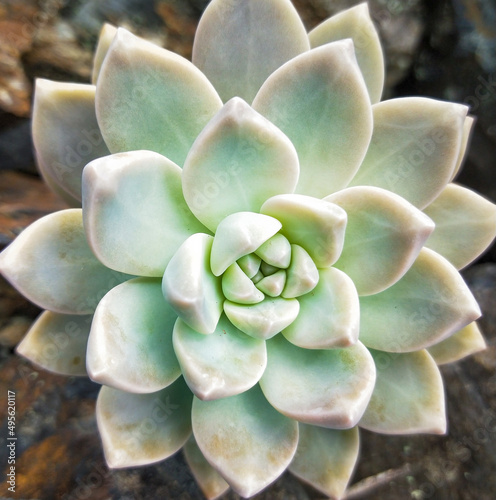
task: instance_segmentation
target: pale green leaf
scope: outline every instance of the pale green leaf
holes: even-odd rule
[[[134,36],[123,28],[119,28],[111,44],[101,68],[97,83],[96,98],[96,112],[99,125],[106,143],[112,153],[146,149],[162,154],[180,166],[184,163],[186,156],[198,134],[222,106],[222,102],[209,81],[192,63],[178,55],[149,42]]]
[[[117,154],[95,160],[86,167],[83,173],[83,210],[85,230],[91,247],[101,262],[112,269],[141,276],[162,277],[168,263],[181,244],[191,235],[199,232],[203,233],[208,230],[193,216],[184,200],[181,189],[181,169],[167,158],[151,151],[135,151]]]
[[[83,227],[82,209],[68,209],[45,216],[32,224],[19,235],[0,255],[0,271],[9,282],[27,298],[41,308],[64,314],[91,314],[100,300],[110,289],[132,277],[107,268],[97,260],[87,243]]]
[[[67,194],[73,199],[81,201],[81,174],[85,165],[96,158],[108,155],[109,151],[102,137],[97,121],[95,111],[95,87],[91,85],[56,82],[44,79],[37,79],[34,98],[32,127],[33,141],[40,170],[43,177],[47,179],[49,185],[54,185],[55,192],[62,191],[64,198]]]
[[[192,418],[193,432],[198,445],[206,459],[223,477],[237,493],[246,498],[255,495],[280,476],[292,460],[298,443],[298,425],[296,421],[289,419],[278,412],[267,402],[257,385],[250,390],[238,395],[213,401],[202,401],[196,398],[193,403]]]
[[[191,434],[191,417],[192,395],[184,381],[181,377],[173,384],[158,392],[147,394],[134,394],[103,386],[97,399],[96,414],[98,427],[102,440],[106,462],[110,468],[134,467],[146,465],[166,459],[178,451],[185,443]]]
[[[204,401],[232,396],[248,390],[258,382],[265,369],[267,361],[265,341],[247,336],[230,323],[225,316],[221,316],[216,329],[211,335],[203,335],[193,330],[180,319],[176,323],[173,336],[174,350],[180,363],[183,375],[189,387],[196,396]]]
[[[361,418],[370,399],[375,384],[375,366],[372,358],[367,349],[359,342],[353,346],[342,349],[314,350],[300,348],[287,341],[282,335],[267,341],[268,364],[260,381],[260,385],[268,401],[282,414],[301,422],[328,428],[343,429],[354,427]]]
[[[372,133],[372,113],[369,95],[355,57],[352,40],[346,40],[331,43],[314,49],[293,59],[273,73],[262,86],[253,103],[253,107],[283,131],[295,145],[300,161],[300,176],[296,192],[321,198],[346,186],[356,173],[366,153]]]
[[[297,153],[288,138],[276,127],[239,98],[232,98],[210,122],[198,137],[189,153],[184,166],[182,179],[184,196],[191,210],[201,222],[213,231],[225,217],[237,212],[258,212],[266,199],[277,194],[293,192],[298,181],[299,167]]]
[[[281,233],[293,244],[297,244],[305,249],[318,267],[328,267],[336,262],[343,248],[347,216],[345,211],[336,205],[327,201],[303,195],[288,194],[275,196],[267,200],[261,208],[261,213],[271,216],[282,223]]]
[[[183,321],[196,331],[205,334],[214,332],[222,312],[224,298],[222,292],[221,279],[213,275],[210,269],[210,259],[213,237],[206,234],[198,233],[187,239],[171,260],[164,274],[162,285],[163,294],[165,298]]]
[[[320,24],[309,33],[309,37],[312,48],[343,39],[351,38],[354,44],[357,61],[367,86],[370,97],[372,103],[379,103],[384,85],[384,59],[378,34],[370,15],[367,3],[362,3],[341,12],[331,17]]]
[[[395,284],[386,290],[378,294],[360,298],[360,340],[369,347],[390,352],[409,352],[428,347],[441,341],[478,318],[481,313],[478,304],[457,270],[443,257],[429,249],[423,249],[409,271]]]
[[[335,268],[321,270],[317,286],[310,292],[299,297],[300,310],[297,319],[282,331],[283,335],[292,343],[300,347],[311,349],[324,349],[342,347],[347,347],[356,343],[358,339],[360,322],[360,311],[358,295],[352,280],[343,272]]]
[[[446,432],[446,421],[443,382],[439,370],[431,356],[424,350],[408,353],[388,353],[371,350],[377,369],[377,379],[372,397],[363,417],[360,421],[360,426],[368,430],[388,434],[410,434],[425,433],[442,434]]]
[[[470,190],[454,184],[448,184],[438,198],[423,211],[435,222],[435,230],[426,242],[426,246],[439,253],[449,260],[458,270],[469,264],[485,251],[496,236],[496,205]]]
[[[310,48],[306,31],[298,14],[289,0],[252,0],[248,2],[241,0],[213,0],[206,9],[197,28],[193,48],[193,63],[199,67],[213,83],[225,102],[233,96],[240,96],[250,103],[262,84],[270,74],[287,61]]]
[[[299,442],[296,454],[289,468],[290,472],[302,480],[308,483],[328,497],[338,499],[343,497],[358,458],[359,450],[359,435],[357,427],[347,430],[335,430],[299,423]]]
[[[263,301],[253,305],[249,305],[237,304],[226,300],[224,304],[224,312],[231,322],[241,331],[254,338],[267,339],[272,337],[281,331],[293,322],[298,315],[299,309],[299,302],[295,299],[286,299],[279,297],[274,298],[266,297]]]
[[[247,212],[239,212],[230,215],[221,221],[217,228],[215,236],[213,241],[210,262],[212,272],[215,276],[219,276],[230,266],[240,258],[255,251],[261,245],[279,231],[281,227],[281,223],[273,217],[257,213]]]
[[[358,172],[351,182],[350,186],[364,185],[381,187],[398,194],[417,207],[422,209],[435,199],[450,180],[455,169],[462,140],[464,123],[468,108],[463,105],[420,97],[406,97],[384,101],[373,106],[374,130],[368,151]]]
[[[40,367],[55,373],[71,376],[86,376],[86,349],[93,315],[71,315],[61,314],[45,311],[40,315],[16,349],[16,352]]]
[[[476,322],[472,322],[464,328],[456,332],[443,341],[428,348],[428,352],[434,359],[438,365],[450,363],[460,360],[470,355],[483,350],[487,347],[484,339],[478,327]]]
[[[90,378],[96,382],[129,392],[138,393],[149,393],[158,391],[174,382],[181,374],[180,367],[173,350],[172,337],[173,329],[177,316],[173,309],[165,301],[161,291],[160,279],[136,278],[112,289],[100,302],[95,312],[88,343],[87,354],[87,367]]]
[[[392,285],[404,275],[416,259],[425,242],[434,229],[434,223],[423,213],[398,195],[380,188],[363,186],[347,188],[324,199],[335,204],[346,210],[348,218],[343,251],[335,266],[350,275],[360,295],[368,295],[380,292]]]
[[[216,500],[229,490],[229,485],[209,463],[203,455],[196,442],[192,434],[189,439],[183,447],[183,452],[187,463],[196,481],[201,489],[207,500]]]

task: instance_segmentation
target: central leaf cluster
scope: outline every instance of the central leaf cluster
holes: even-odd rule
[[[268,339],[290,325],[298,315],[300,307],[296,298],[308,293],[316,287],[319,281],[319,271],[311,256],[302,246],[293,243],[283,234],[281,221],[271,216],[249,212],[240,212],[229,215],[221,221],[211,242],[209,235],[201,234],[190,237],[175,255],[164,276],[163,287],[164,295],[181,317],[189,326],[202,333],[210,333],[215,327],[213,319],[223,311],[231,323],[241,331],[255,338]],[[200,268],[195,262],[204,264],[202,280]],[[202,254],[200,245],[205,242]]]

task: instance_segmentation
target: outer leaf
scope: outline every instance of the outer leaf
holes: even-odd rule
[[[96,382],[129,392],[138,393],[149,393],[158,391],[174,382],[181,375],[181,370],[173,351],[172,340],[173,327],[177,317],[173,309],[165,301],[161,292],[160,279],[138,278],[129,281],[113,289],[102,299],[95,312],[88,344],[87,359],[88,375]]]
[[[123,29],[119,28],[104,60],[97,83],[96,100],[96,113],[101,130],[106,143],[112,153],[146,149],[162,154],[182,167],[188,151],[199,133],[220,108],[222,104],[216,92],[205,76],[188,61],[180,56],[137,37]]]
[[[107,155],[109,151],[103,139],[97,123],[95,112],[95,87],[91,85],[55,82],[43,79],[37,79],[33,109],[33,140],[41,173],[50,185],[54,185],[56,193],[60,189],[65,195],[69,195],[72,199],[81,200],[81,173],[86,164],[96,158]]]
[[[210,259],[213,237],[199,232],[187,239],[172,258],[164,274],[162,285],[163,294],[165,298],[183,321],[196,331],[206,334],[214,332],[222,312],[224,298],[222,292],[221,279],[213,275],[210,269]]]
[[[371,396],[375,381],[375,368],[372,358],[366,348],[359,342],[354,346],[343,349],[317,350],[302,349],[295,346],[279,335],[267,342],[268,365],[260,381],[260,385],[268,401],[281,413],[300,422],[336,429],[346,429],[355,426],[362,416]]]
[[[299,309],[299,302],[295,299],[286,299],[279,297],[274,298],[266,297],[263,301],[253,305],[248,305],[236,304],[226,300],[224,303],[224,312],[231,322],[240,330],[248,335],[258,339],[268,339],[274,336],[293,322],[298,315]]]
[[[225,482],[218,472],[210,465],[203,455],[196,442],[192,434],[184,446],[183,450],[186,461],[196,481],[200,487],[207,500],[215,500],[223,495],[229,488],[229,484]]]
[[[450,180],[451,181],[455,178],[461,169],[465,159],[468,152],[468,148],[473,130],[475,123],[475,118],[472,116],[466,116],[463,127],[462,137],[461,144],[459,152],[455,169]]]
[[[345,40],[318,47],[293,59],[272,74],[263,85],[253,103],[253,107],[281,129],[290,139],[296,148],[300,161],[300,176],[296,192],[321,198],[346,186],[356,173],[365,155],[372,133],[372,114],[368,93],[356,61],[351,40]]]
[[[336,205],[326,201],[303,195],[293,195],[289,194],[275,196],[267,200],[261,208],[261,213],[270,215],[282,223],[281,233],[292,243],[303,247],[312,258],[318,267],[328,267],[336,261],[341,253],[343,247],[347,216],[345,211]]]
[[[359,448],[359,435],[357,427],[343,431],[313,426],[299,423],[299,443],[295,457],[289,468],[290,472],[331,498],[342,498],[352,474],[355,465],[358,458]]]
[[[141,276],[162,277],[168,263],[181,244],[192,234],[206,231],[205,227],[194,217],[185,202],[181,190],[181,169],[165,157],[150,151],[134,151],[109,156],[95,160],[84,169],[83,178],[83,204],[84,224],[89,243],[101,262],[107,266],[117,270]]]
[[[372,104],[380,101],[384,83],[384,60],[380,40],[377,32],[370,16],[367,3],[363,3],[338,13],[325,21],[312,30],[309,34],[310,43],[313,48],[335,41],[349,38],[353,39],[357,61],[364,78]]]
[[[192,395],[181,377],[175,383],[159,392],[148,394],[134,394],[103,386],[100,391],[96,407],[97,422],[103,444],[106,461],[110,468],[119,468],[145,465],[166,459],[182,447],[191,434],[191,413]]]
[[[256,386],[250,390],[239,395],[212,401],[204,401],[194,398],[192,416],[193,432],[199,447],[206,458],[219,472],[235,491],[243,497],[250,497],[263,489],[283,473],[293,458],[298,443],[298,424],[277,412],[265,399],[259,388]],[[228,414],[229,421],[225,422]]]
[[[377,369],[377,380],[372,397],[363,417],[360,421],[360,426],[371,431],[387,434],[403,434],[426,433],[442,434],[446,432],[446,422],[443,385],[441,375],[433,359],[425,350],[405,354],[387,353],[371,350]]]
[[[464,328],[455,333],[443,341],[428,348],[428,351],[438,365],[442,365],[460,360],[470,355],[483,350],[486,348],[486,343],[476,323],[472,322]]]
[[[102,28],[100,32],[98,42],[95,53],[93,62],[92,79],[92,84],[95,85],[97,81],[101,68],[104,59],[117,32],[117,28],[112,25],[108,23],[105,23]]]
[[[265,341],[247,336],[231,324],[226,317],[222,316],[213,335],[203,335],[196,332],[189,327],[180,319],[175,323],[173,340],[175,352],[178,358],[185,379],[193,393],[202,400],[211,400],[236,395],[249,389],[255,385],[263,374],[267,361]]]
[[[404,352],[415,351],[435,344],[477,319],[481,314],[478,304],[460,275],[452,265],[440,255],[428,249],[423,249],[414,264],[401,280],[383,292],[360,299],[360,339],[367,347],[392,352]]]
[[[18,236],[16,240],[0,254],[0,271],[13,286],[32,302],[42,308],[64,314],[89,314],[93,312],[100,299],[107,291],[131,277],[108,269],[96,259],[87,243],[83,228],[82,213],[81,209],[68,209],[48,215],[32,224]]]
[[[312,292],[299,297],[300,311],[296,320],[283,330],[283,335],[292,343],[300,347],[311,349],[324,349],[340,347],[347,347],[356,343],[358,339],[360,320],[360,309],[357,291],[352,281],[345,273],[334,268],[319,271],[319,280],[317,286]]]
[[[336,266],[351,277],[360,295],[369,295],[383,291],[401,278],[414,262],[427,239],[434,229],[434,223],[419,210],[398,195],[379,188],[365,186],[345,189],[324,199],[335,204],[346,210],[348,218],[344,247]]]
[[[281,223],[274,218],[261,214],[249,212],[240,212],[230,215],[221,221],[217,229],[212,246],[210,262],[212,272],[215,276],[219,276],[230,266],[240,258],[255,251],[261,245],[275,234],[281,229]]]
[[[427,215],[432,218],[436,226],[434,233],[427,240],[426,246],[441,254],[451,262],[457,269],[461,269],[477,258],[491,243],[496,236],[496,205],[468,189],[454,184],[449,184],[435,201],[424,210]]]
[[[183,190],[186,201],[197,218],[213,231],[226,216],[238,212],[258,212],[266,199],[277,194],[293,192],[298,180],[299,170],[298,157],[294,147],[286,136],[276,127],[239,98],[234,98],[227,103],[201,133],[195,142],[185,162],[183,174]]]
[[[438,196],[452,177],[457,161],[462,139],[464,122],[467,112],[467,106],[419,97],[409,97],[388,100],[372,106],[374,117],[374,131],[370,145],[359,171],[350,184],[351,186],[364,185],[382,187],[400,195],[417,207],[424,208]]]
[[[240,0],[213,0],[206,9],[197,28],[193,49],[193,63],[199,67],[214,84],[224,101],[238,95],[251,103],[259,88],[270,74],[287,61],[310,48],[305,29],[297,12],[289,0],[252,0],[248,2]]]
[[[92,320],[92,315],[66,315],[45,311],[36,321],[16,349],[17,353],[45,369],[59,374],[71,376],[81,376],[86,375],[86,348]]]

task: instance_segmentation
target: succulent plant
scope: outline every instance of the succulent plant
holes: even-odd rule
[[[73,207],[47,216],[28,227],[0,256],[0,269],[8,280],[28,298],[45,310],[16,350],[36,364],[61,374],[86,375],[102,385],[97,402],[97,421],[109,467],[132,467],[163,460],[182,448],[193,473],[208,499],[222,495],[230,486],[244,498],[258,493],[288,469],[330,497],[342,497],[358,457],[359,427],[382,433],[445,433],[446,421],[442,380],[437,364],[452,362],[484,348],[484,341],[475,321],[481,314],[477,303],[458,271],[486,250],[496,234],[496,207],[479,195],[452,182],[462,163],[473,123],[464,105],[416,97],[380,101],[385,77],[381,46],[365,3],[326,20],[308,34],[292,4],[286,0],[212,0],[203,15],[195,37],[192,62],[109,24],[103,28],[96,52],[92,85],[37,81],[33,117],[33,135],[39,167],[46,182]]]

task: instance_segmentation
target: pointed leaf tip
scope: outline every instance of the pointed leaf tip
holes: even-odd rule
[[[207,76],[217,89],[224,102],[234,96],[239,96],[251,103],[260,87],[270,74],[287,61],[308,50],[310,46],[304,26],[296,10],[289,0],[253,0],[249,2],[237,0],[213,0],[206,9],[198,26],[194,42],[192,60]]]

